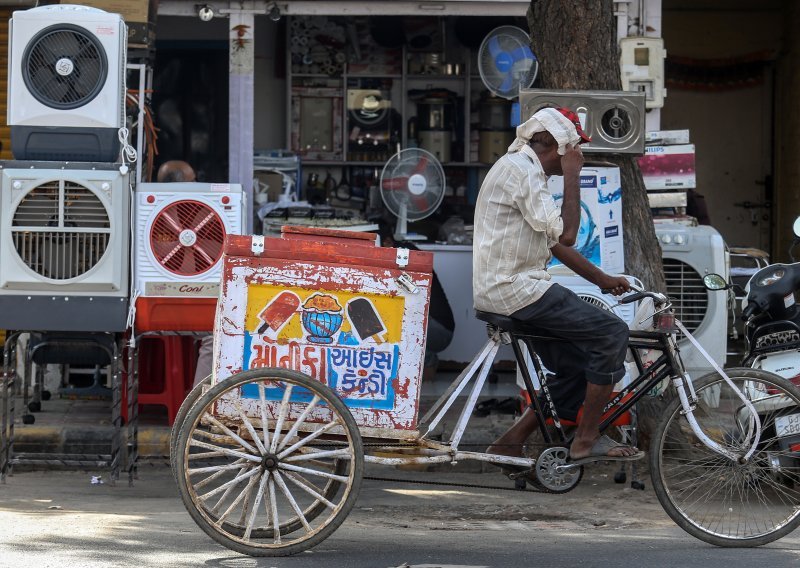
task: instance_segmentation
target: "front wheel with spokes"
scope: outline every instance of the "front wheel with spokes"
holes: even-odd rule
[[[216,541],[237,552],[254,556],[283,556],[297,553],[312,547],[325,539],[343,522],[356,500],[364,469],[363,449],[358,427],[348,409],[330,388],[299,372],[269,368],[239,373],[212,387],[192,405],[180,430],[175,450],[175,465],[179,490],[185,506],[197,524]]]
[[[667,408],[653,438],[650,457],[650,465],[654,490],[665,511],[683,530],[704,541],[718,546],[735,547],[760,546],[785,536],[800,525],[800,455],[795,430],[800,423],[800,389],[779,376],[756,369],[734,368],[725,370],[736,386],[752,404],[761,425],[761,437],[751,458],[743,459],[753,443],[754,422],[752,413],[729,384],[716,372],[706,375],[693,382],[698,399],[693,414],[705,435],[742,458],[735,460],[720,454],[706,446],[693,432],[676,397]]]

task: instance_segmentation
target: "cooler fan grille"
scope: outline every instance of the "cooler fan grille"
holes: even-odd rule
[[[619,107],[615,107],[605,112],[601,118],[601,127],[607,138],[614,140],[620,140],[629,137],[634,131],[633,119],[627,110]]]
[[[108,70],[105,53],[99,41],[80,27],[67,24],[56,24],[41,31],[29,42],[23,57],[23,79],[31,95],[48,107],[64,110],[77,108],[86,104],[97,96],[105,83]]]
[[[12,241],[19,257],[30,270],[43,277],[53,280],[69,280],[85,274],[99,263],[107,250],[111,235],[108,211],[99,198],[89,189],[77,183],[62,180],[50,182],[36,187],[21,200],[12,218]]]
[[[664,258],[663,263],[667,289],[667,294],[672,300],[676,316],[691,333],[700,327],[707,312],[709,303],[708,292],[703,283],[701,275],[689,265],[679,260]]]
[[[169,272],[183,276],[193,276],[201,274],[215,266],[222,256],[225,233],[225,226],[220,216],[207,204],[192,200],[183,200],[171,204],[160,211],[153,222],[150,233],[151,250],[158,264]]]
[[[595,306],[600,308],[606,311],[613,312],[609,305],[594,296],[587,294],[577,294],[579,298],[588,303]]]

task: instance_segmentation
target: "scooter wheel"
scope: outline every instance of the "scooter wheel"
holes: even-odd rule
[[[27,414],[22,416],[22,420],[23,424],[27,425],[31,425],[35,423],[35,418],[33,415]]]
[[[41,403],[37,401],[33,401],[35,402],[31,402],[28,404],[28,408],[30,412],[40,412],[41,410]]]
[[[626,472],[623,471],[619,471],[614,474],[614,482],[618,484],[622,484],[626,482],[627,476],[626,477]]]
[[[631,482],[631,488],[634,489],[639,490],[643,490],[645,489],[645,485],[644,483],[640,481],[635,480]]]

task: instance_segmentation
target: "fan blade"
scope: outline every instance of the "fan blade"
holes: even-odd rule
[[[516,63],[527,59],[534,60],[536,59],[531,49],[527,46],[520,46],[510,52],[511,57],[513,62]]]
[[[166,255],[160,261],[162,265],[166,266],[173,257],[180,251],[184,248],[181,244],[178,244]]]
[[[59,80],[59,76],[55,74],[51,68],[42,66],[34,70],[30,73],[31,77],[31,84],[38,90],[51,100],[58,101],[62,101],[67,93],[69,88],[68,84]]]
[[[208,255],[206,251],[201,247],[200,248],[199,243],[195,243],[192,248],[195,255],[198,256],[210,266],[214,264],[214,259]]]
[[[428,165],[429,159],[427,155],[422,154],[421,158],[417,164],[414,170],[413,174],[422,174],[422,173]]]
[[[165,220],[166,224],[175,231],[178,235],[184,230],[184,226],[172,215],[172,211],[169,209],[164,209],[161,214],[160,217]]]
[[[408,185],[409,177],[407,176],[405,177],[400,177],[396,178],[384,179],[381,184],[383,189],[392,190],[403,190],[407,189]]]
[[[192,247],[184,247],[184,255],[180,266],[177,272],[184,274],[195,274],[203,271],[198,265],[200,260],[196,258],[196,250]]]
[[[223,241],[213,238],[198,238],[195,246],[199,247],[201,249],[211,258],[211,262],[214,263],[222,256]]]
[[[177,246],[180,246],[180,242],[172,237],[174,236],[170,234],[168,239],[151,239],[151,244],[153,252],[156,258],[162,258],[165,256]]]
[[[489,51],[493,58],[496,58],[503,50],[501,46],[499,41],[498,36],[495,35],[488,40],[487,46]]]
[[[419,212],[425,212],[430,205],[430,201],[426,197],[427,193],[420,195],[410,195],[412,201],[415,205]]]
[[[194,227],[194,232],[197,233],[208,223],[214,218],[214,213],[210,211],[206,210],[198,210],[192,223]]]
[[[498,91],[504,93],[509,93],[514,84],[515,80],[513,73],[507,73],[503,81],[497,88]]]

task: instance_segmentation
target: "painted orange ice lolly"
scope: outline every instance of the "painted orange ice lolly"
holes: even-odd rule
[[[275,339],[280,330],[300,307],[300,298],[294,293],[290,291],[284,290],[274,297],[272,301],[258,314],[258,318],[263,322],[257,330],[257,333]]]
[[[373,336],[376,343],[382,343],[384,340],[381,334],[386,331],[384,325],[372,303],[367,298],[357,298],[350,301],[347,305],[347,314],[350,321],[361,341],[364,341]]]

